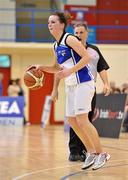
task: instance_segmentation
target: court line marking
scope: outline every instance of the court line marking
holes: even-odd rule
[[[12,180],[18,180],[25,177],[32,175],[33,175],[47,171],[61,169],[71,167],[77,167],[83,164],[84,163],[80,163],[80,164],[62,166],[60,167],[61,166],[57,167],[49,168],[35,171],[29,172],[16,177],[12,178]],[[119,160],[113,160],[110,162],[119,162]],[[127,160],[128,159],[123,159],[125,160],[121,159],[122,162],[123,160],[123,162]],[[80,172],[85,172],[85,170],[80,170],[82,171],[77,171]],[[104,166],[106,167],[102,167],[105,168],[109,167],[109,166]],[[90,171],[88,170],[86,170],[86,172],[90,172]],[[90,170],[92,171],[91,172],[93,172],[95,171]],[[111,167],[113,166],[110,166],[110,168]],[[70,173],[73,174],[75,173]]]
[[[128,163],[124,164],[122,164],[114,165],[106,166],[94,171],[95,170],[92,170],[88,171],[90,170],[87,171],[87,170],[75,172],[67,175],[61,178],[60,180],[65,180],[70,177],[74,176],[78,174],[86,174],[86,172],[94,172],[100,170],[100,169],[104,169],[113,167],[126,166],[128,165]]]
[[[77,167],[77,166],[80,166],[80,164],[77,165],[75,164],[75,165],[67,165],[67,166],[62,166],[60,167],[60,166],[59,167],[54,167],[54,168],[41,169],[43,170],[33,171],[29,173],[26,173],[22,175],[13,178],[12,180],[18,180],[24,177],[29,176],[29,175],[37,174],[41,172],[50,171],[50,170],[57,170],[58,169],[68,168],[68,167]],[[81,165],[82,165],[82,164]]]
[[[33,171],[29,173],[26,173],[20,176],[15,177],[11,180],[18,180],[22,178],[30,175],[37,174],[41,172],[50,171],[50,170],[61,169],[69,167],[76,167],[79,165],[70,165],[66,166],[52,168],[44,169],[43,170]],[[110,146],[104,146],[104,147],[112,149],[120,150],[124,151],[128,151],[128,150],[114,147]],[[83,169],[82,171],[78,171],[80,174],[80,172],[83,173]],[[116,160],[118,163],[119,159],[118,162],[116,159],[115,161],[113,159],[112,163],[114,161],[115,162]],[[77,173],[74,174],[73,172],[72,175],[73,176]],[[102,168],[107,168],[108,166],[104,167]],[[79,166],[81,165],[80,163]],[[123,161],[122,159],[121,161]]]

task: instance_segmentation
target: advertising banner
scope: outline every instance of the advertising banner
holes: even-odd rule
[[[104,94],[98,94],[97,97],[97,101],[96,106],[95,113],[93,121],[93,123],[96,128],[97,129],[100,136],[103,137],[119,138],[119,136],[123,119],[124,115],[124,110],[126,98],[126,94],[114,94],[107,96],[102,95]]]
[[[65,5],[64,7],[65,11],[69,12],[72,18],[71,19],[69,24],[67,28],[67,32],[72,33],[73,33],[73,27],[74,25],[82,22],[83,23],[87,24],[88,26],[89,32],[88,36],[88,40],[86,40],[90,43],[96,43],[96,32],[97,18],[96,14],[93,12],[96,10],[96,6],[91,6],[69,5]]]
[[[0,97],[0,125],[23,125],[24,109],[24,98],[22,96],[16,97],[6,97],[2,96],[4,97]]]

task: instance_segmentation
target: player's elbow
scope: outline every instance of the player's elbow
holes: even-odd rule
[[[56,64],[53,64],[52,67],[54,73],[58,72],[60,70],[60,66]]]

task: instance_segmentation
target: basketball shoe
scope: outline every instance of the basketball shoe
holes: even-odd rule
[[[97,156],[95,159],[94,166],[93,164],[92,170],[96,170],[102,167],[102,165],[103,167],[107,160],[108,161],[110,159],[110,155],[107,153],[101,153],[98,155]]]
[[[95,161],[96,155],[95,153],[86,153],[86,158],[84,163],[82,167],[83,170],[88,168],[93,165]]]

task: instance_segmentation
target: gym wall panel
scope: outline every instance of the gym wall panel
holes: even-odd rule
[[[11,55],[12,59],[11,76],[12,78],[23,77],[23,74],[28,66],[32,64],[51,64],[53,61],[53,46],[52,44],[32,43],[0,43],[0,51],[1,55],[6,53]],[[109,80],[117,82],[116,83],[116,85],[120,87],[123,83],[127,81],[128,77],[128,45],[98,45],[98,46],[106,60],[110,66],[109,75]],[[54,110],[54,117],[55,121],[59,123],[60,122],[64,120],[65,112],[65,103],[64,86],[64,82],[63,80],[60,84],[59,89],[59,100],[55,103]],[[23,83],[24,90],[25,88],[26,100],[26,114],[28,120],[29,116],[29,110],[30,106],[29,101],[29,92],[27,88],[26,88]],[[98,75],[97,86],[97,92],[101,92],[103,87]]]

